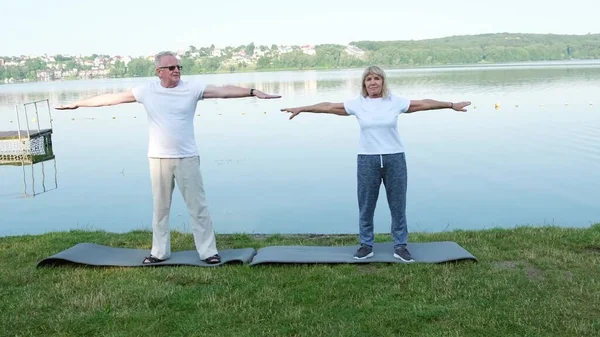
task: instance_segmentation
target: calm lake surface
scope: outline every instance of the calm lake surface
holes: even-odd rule
[[[549,225],[583,227],[600,222],[600,63],[541,64],[399,70],[388,70],[391,91],[411,99],[468,100],[474,102],[467,113],[439,110],[399,116],[399,130],[406,149],[409,177],[407,211],[410,231],[432,232],[456,229]],[[357,233],[356,168],[359,128],[355,118],[303,113],[292,121],[278,109],[327,101],[340,102],[359,94],[362,69],[354,70],[228,74],[188,76],[183,79],[252,87],[284,96],[278,100],[261,101],[253,98],[200,101],[195,119],[196,136],[209,206],[217,233]],[[118,232],[151,228],[152,200],[146,152],[148,133],[146,115],[140,103],[60,112],[52,109],[54,159],[32,165],[0,165],[0,236],[33,234],[74,229],[94,229]],[[0,85],[0,131],[17,130],[15,105],[48,98],[51,106],[102,93],[116,92],[153,79],[141,78]],[[183,200],[176,188],[171,213],[171,228],[189,232],[189,219]],[[383,185],[375,217],[375,231],[389,233],[390,219]],[[42,105],[39,118],[42,128],[49,127],[48,110]]]

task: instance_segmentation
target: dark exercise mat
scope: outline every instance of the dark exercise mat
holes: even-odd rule
[[[211,265],[202,261],[196,251],[184,251],[172,252],[171,257],[166,261],[147,265],[142,263],[145,257],[150,255],[149,249],[116,248],[90,243],[81,243],[40,261],[37,266],[59,265],[66,264],[75,264],[95,266],[118,266],[127,267],[148,266],[185,265],[205,267],[217,266],[234,262],[249,263],[256,252],[254,248],[233,249],[218,251],[221,258],[221,263]]]
[[[272,246],[259,249],[249,265],[286,263],[290,264],[295,263],[367,263],[381,262],[394,263],[406,263],[393,257],[393,242],[386,242],[384,243],[375,243],[373,248],[374,256],[363,260],[357,260],[352,257],[359,247],[358,245],[348,246]],[[474,256],[455,242],[445,242],[409,243],[407,248],[413,257],[415,263],[438,263],[463,260],[477,260]]]

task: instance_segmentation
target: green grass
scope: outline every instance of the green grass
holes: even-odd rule
[[[584,229],[522,227],[508,230],[458,231],[428,234],[412,233],[411,242],[451,240],[457,242],[477,257],[479,261],[442,264],[292,265],[269,265],[263,266],[231,265],[215,268],[181,267],[137,268],[95,268],[71,266],[35,268],[38,261],[81,242],[91,242],[118,247],[147,249],[151,241],[151,233],[139,231],[122,234],[81,231],[50,233],[42,235],[0,238],[0,336],[600,336],[600,224]],[[274,235],[270,236],[222,235],[217,240],[220,249],[252,247],[257,248],[272,245],[341,245],[356,244],[356,236]],[[191,234],[174,233],[172,239],[173,250],[194,250]],[[388,241],[389,236],[377,236],[377,241]]]

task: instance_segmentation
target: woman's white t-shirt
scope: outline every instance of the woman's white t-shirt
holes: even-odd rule
[[[411,101],[405,98],[393,95],[383,98],[371,98],[360,95],[358,98],[344,102],[344,107],[347,113],[356,117],[360,126],[359,154],[391,154],[404,152],[404,148],[401,141],[397,128],[397,122],[399,114],[407,112]]]

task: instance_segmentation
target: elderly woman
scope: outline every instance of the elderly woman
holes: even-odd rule
[[[413,100],[391,94],[388,88],[385,71],[376,66],[370,66],[363,72],[361,93],[357,98],[340,103],[323,102],[316,105],[281,109],[283,111],[291,113],[290,120],[303,112],[326,113],[344,116],[355,115],[360,126],[360,136],[357,163],[357,189],[359,209],[359,232],[360,246],[353,258],[362,260],[373,256],[374,232],[373,218],[382,180],[385,187],[392,220],[391,231],[394,241],[394,257],[406,262],[414,261],[407,247],[408,235],[406,215],[407,170],[404,149],[397,128],[398,116],[402,113],[411,113],[419,111],[449,108],[458,111],[465,111],[470,102],[443,102],[429,99]]]

